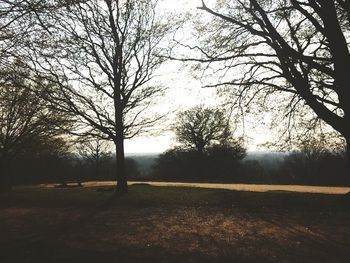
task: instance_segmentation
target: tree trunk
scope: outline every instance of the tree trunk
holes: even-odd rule
[[[345,154],[347,165],[348,173],[350,176],[350,135],[346,137],[346,150]]]
[[[119,41],[117,41],[117,45],[113,59],[114,91],[114,99],[115,121],[115,136],[114,141],[116,148],[116,172],[117,182],[116,193],[117,195],[127,193],[128,189],[125,167],[124,141],[124,123],[123,118],[124,114],[123,101],[121,94],[121,86],[122,88],[121,80],[122,78],[121,73],[123,70],[123,56],[122,58],[123,50],[123,46],[120,45]],[[118,38],[117,30],[114,25],[113,32],[113,37]],[[112,17],[109,18],[112,19],[111,24],[115,25]],[[112,10],[109,3],[108,9]]]
[[[116,172],[117,182],[116,193],[119,194],[127,193],[128,192],[128,188],[126,175],[125,170],[125,162],[124,145],[123,138],[116,138],[116,143],[115,141],[116,149]]]
[[[115,102],[115,107],[116,111],[115,114],[116,130],[116,134],[114,142],[115,142],[116,150],[116,173],[117,181],[116,194],[123,194],[128,192],[128,188],[126,175],[125,168],[125,164],[124,141],[124,131],[123,114],[120,99],[120,94],[116,97],[118,98]]]
[[[97,158],[95,162],[95,178],[98,179],[99,178],[100,168],[99,166],[100,162],[99,158]]]

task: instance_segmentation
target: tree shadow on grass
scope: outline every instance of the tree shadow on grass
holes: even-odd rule
[[[226,208],[233,207],[239,213],[252,218],[256,221],[264,222],[271,229],[275,229],[276,233],[287,230],[291,245],[298,244],[299,249],[318,251],[318,254],[323,254],[320,262],[347,262],[350,252],[350,247],[331,234],[323,229],[326,225],[331,229],[332,223],[336,222],[340,225],[348,226],[348,222],[343,220],[350,217],[349,210],[349,202],[347,194],[332,195],[315,193],[298,193],[287,191],[269,191],[265,193],[237,192],[224,192],[221,197]],[[255,238],[265,243],[271,243],[271,248],[277,248],[281,251],[285,251],[285,255],[290,254],[290,248],[281,246],[276,242],[257,232]],[[309,262],[318,262],[313,259],[308,259]],[[340,218],[342,220],[337,222],[336,218]],[[327,257],[333,257],[327,261]],[[330,225],[326,224],[328,220]],[[321,227],[317,224],[321,224]]]
[[[206,198],[214,198],[216,201],[203,207],[201,211],[207,211],[208,215],[213,215],[217,212],[227,214],[228,218],[237,219],[236,214],[241,215],[252,222],[263,221],[263,225],[276,229],[277,235],[273,238],[269,235],[259,232],[259,227],[253,227],[247,238],[238,239],[238,244],[220,243],[216,244],[214,239],[210,236],[210,245],[219,249],[219,254],[213,255],[204,250],[196,250],[195,252],[175,251],[169,248],[127,243],[126,245],[118,242],[114,243],[109,242],[109,246],[94,246],[92,239],[92,249],[86,249],[83,238],[89,238],[83,227],[93,222],[91,227],[95,227],[96,222],[101,223],[104,216],[108,216],[111,207],[116,210],[112,219],[128,220],[130,211],[132,208],[137,218],[152,215],[157,211],[164,211],[163,203],[155,204],[156,210],[147,210],[145,214],[140,213],[138,202],[148,198],[156,198],[153,194],[149,196],[143,191],[143,195],[129,196],[127,200],[128,206],[125,210],[124,202],[116,201],[120,199],[112,196],[93,209],[86,212],[77,219],[60,225],[49,231],[43,232],[31,237],[17,240],[8,244],[1,244],[0,263],[33,262],[37,263],[44,262],[54,263],[77,262],[89,263],[102,262],[165,262],[169,263],[184,262],[282,262],[279,258],[268,258],[269,253],[258,251],[264,248],[273,250],[276,255],[282,257],[283,262],[292,262],[307,260],[307,262],[346,262],[350,254],[349,249],[325,236],[321,236],[322,232],[318,233],[318,237],[310,236],[299,228],[309,221],[309,217],[320,216],[320,212],[326,212],[330,215],[338,210],[343,211],[343,207],[335,207],[328,212],[325,203],[328,207],[338,203],[338,196],[328,196],[313,194],[260,193],[225,191],[218,191]],[[196,241],[197,237],[191,239],[192,232],[184,232],[180,239],[171,239],[174,243],[183,241],[189,244]],[[287,243],[279,243],[278,232],[287,229],[291,240]],[[162,194],[157,193],[158,197],[166,198],[168,205],[174,203],[169,199],[169,189]],[[79,238],[74,241],[67,239],[70,234],[79,232]],[[117,209],[122,209],[128,216],[123,219]],[[194,195],[199,194],[206,190],[197,190]],[[177,209],[179,206],[170,206],[169,210]],[[187,208],[181,201],[179,204],[183,209]],[[196,199],[192,206],[200,204]],[[118,227],[123,227],[117,220]],[[288,217],[297,216],[295,220]],[[236,205],[231,211],[232,204]],[[177,188],[176,195],[180,194]],[[148,223],[142,221],[143,225]],[[171,197],[175,197],[175,192]],[[315,256],[311,257],[314,252]]]
[[[130,263],[148,263],[146,262],[159,263],[164,262],[168,263],[189,262],[211,263],[215,262],[226,263],[232,262],[241,263],[256,262],[267,263],[272,261],[266,258],[258,258],[254,255],[248,256],[239,254],[234,251],[230,251],[229,254],[225,253],[221,255],[212,255],[212,256],[197,252],[191,253],[173,253],[170,251],[160,247],[147,247],[131,246],[127,247],[119,246],[115,249],[111,250],[98,250],[77,248],[68,246],[52,239],[49,243],[44,241],[33,243],[12,254],[11,257],[5,257],[0,261],[3,263],[16,263],[20,262],[33,263],[49,262],[50,263],[67,263],[71,262],[78,263],[94,263],[107,262]]]
[[[0,243],[0,247],[2,252],[2,256],[9,259],[9,262],[23,262],[21,261],[12,261],[10,260],[13,256],[15,258],[22,255],[23,256],[27,253],[31,253],[31,250],[37,251],[39,256],[42,252],[45,257],[47,251],[46,247],[52,244],[52,246],[56,246],[55,242],[65,235],[75,231],[86,224],[95,217],[101,213],[109,209],[116,201],[120,196],[113,194],[101,204],[100,204],[95,207],[89,212],[81,216],[77,219],[73,221],[69,218],[67,218],[66,222],[50,229],[46,231],[42,231],[31,235],[27,235],[23,238],[20,238]],[[47,261],[42,262],[51,262],[51,260]],[[4,262],[1,260],[0,258],[0,262]]]

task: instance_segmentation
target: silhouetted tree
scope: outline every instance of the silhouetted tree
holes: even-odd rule
[[[179,147],[174,148],[167,151],[159,156],[154,166],[155,175],[163,179],[182,180],[201,179],[208,180],[234,180],[239,167],[239,161],[244,158],[246,151],[239,141],[234,144],[214,145],[206,148],[204,151],[199,153],[198,150]]]
[[[62,8],[69,5],[72,1],[68,0],[64,1],[36,0],[0,0],[0,57],[2,65],[11,63],[14,58],[24,58],[24,50],[31,46],[33,41],[43,41],[42,34],[46,33],[50,34],[50,30],[53,25],[49,19],[53,13],[57,12]]]
[[[232,135],[229,120],[223,111],[218,109],[206,108],[199,106],[180,113],[178,114],[176,124],[175,122],[174,128],[176,135],[177,141],[186,147],[191,149],[195,149],[199,152],[202,153],[206,147],[208,147],[214,144],[223,144],[229,141]]]
[[[74,178],[75,181],[81,175],[75,172],[75,156],[70,153],[70,144],[63,136],[54,138],[39,136],[33,138],[28,144],[24,145],[21,151],[15,156],[11,160],[8,164],[9,166],[8,176],[10,176],[12,184],[34,184],[46,182],[61,182],[69,178]]]
[[[286,156],[282,168],[283,171],[281,176],[289,176],[291,179],[291,183],[306,184],[312,185],[319,184],[327,185],[332,184],[343,184],[349,182],[349,178],[345,179],[346,171],[346,165],[344,161],[344,152],[337,148],[333,148],[322,136],[319,138],[315,137],[315,138],[302,141],[297,145],[297,149]]]
[[[28,80],[29,72],[24,68],[25,64],[18,60],[11,65],[0,70],[0,172],[0,189],[5,190],[11,189],[11,178],[9,175],[9,167],[13,159],[20,155],[41,153],[45,151],[60,151],[63,149],[67,149],[65,141],[61,138],[62,132],[58,127],[70,127],[70,122],[69,117],[55,111],[44,101],[37,94],[45,91],[41,90],[37,85]]]
[[[99,178],[101,168],[101,164],[104,159],[109,155],[111,154],[110,149],[110,145],[107,144],[109,143],[98,138],[84,138],[82,141],[81,139],[78,145],[77,144],[77,149],[80,156],[82,158],[93,166],[94,174],[95,178]]]
[[[156,1],[144,1],[90,0],[81,2],[75,1],[55,17],[55,24],[56,30],[45,38],[45,45],[51,48],[36,48],[36,69],[44,78],[48,78],[58,86],[56,90],[50,93],[50,100],[57,103],[57,108],[64,112],[69,112],[79,116],[82,126],[80,135],[94,136],[113,141],[116,148],[117,174],[117,192],[127,192],[127,183],[125,172],[124,139],[131,138],[151,128],[163,116],[146,113],[146,109],[155,102],[151,100],[162,94],[163,88],[152,83],[154,72],[165,59],[155,55],[159,45],[171,26],[159,24],[155,11]]]
[[[205,44],[192,47],[192,51],[197,51],[199,56],[181,60],[203,62],[211,78],[213,74],[220,77],[220,81],[206,86],[234,86],[233,92],[239,97],[238,101],[245,105],[256,98],[260,104],[270,98],[274,99],[276,94],[283,94],[288,108],[288,113],[292,114],[297,105],[304,104],[308,105],[318,117],[335,129],[346,139],[348,159],[350,156],[350,94],[348,86],[349,79],[348,70],[350,66],[349,38],[350,8],[348,1],[340,0],[303,0],[299,1],[287,0],[265,1],[256,0],[228,1],[217,1],[217,7],[210,8],[203,0],[200,9],[214,19],[209,23],[197,25],[199,42]],[[215,67],[215,63],[220,67]]]
[[[244,158],[246,152],[241,140],[234,139],[228,118],[223,110],[200,107],[195,107],[186,111],[179,113],[174,128],[177,140],[181,145],[171,149],[160,155],[155,166],[156,174],[174,179],[225,179],[232,175],[237,169],[238,161]]]
[[[197,151],[192,149],[186,149],[179,147],[174,148],[170,149],[163,153],[159,155],[154,166],[154,171],[155,175],[163,180],[189,180],[194,179],[203,178],[207,177],[205,172],[207,171],[203,166],[203,164],[206,164],[204,160],[204,152],[200,156]]]

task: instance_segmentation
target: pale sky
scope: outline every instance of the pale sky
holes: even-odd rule
[[[203,84],[198,80],[194,79],[188,69],[179,62],[169,62],[162,67],[157,75],[161,75],[161,77],[157,78],[157,82],[161,83],[168,88],[167,92],[161,103],[157,106],[163,110],[171,112],[168,117],[168,120],[163,122],[162,130],[169,128],[174,121],[174,117],[177,112],[199,105],[209,106],[210,107],[217,106],[220,101],[215,89],[201,88]],[[125,141],[125,151],[127,154],[134,153],[148,153],[163,152],[176,144],[174,133],[169,130],[161,132],[157,135],[152,134],[145,136],[135,138]],[[257,116],[258,120],[251,119],[244,124],[244,128],[239,128],[234,135],[239,136],[244,135],[248,139],[247,144],[248,150],[256,150],[261,149],[258,145],[265,142],[270,139],[272,135],[261,125],[257,127],[257,123],[263,122],[265,117]],[[177,1],[169,0],[162,0],[158,3],[162,13],[171,12],[176,12],[179,14],[186,12],[197,14],[204,12],[197,9],[201,4],[201,0],[181,0]],[[212,1],[206,1],[207,4]]]

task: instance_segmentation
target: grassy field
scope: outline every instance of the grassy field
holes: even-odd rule
[[[263,193],[201,188],[155,186],[137,184],[130,187],[130,191],[127,195],[117,198],[110,198],[114,195],[107,187],[93,186],[81,188],[52,188],[22,187],[16,188],[13,192],[0,195],[0,262],[184,262],[350,262],[350,206],[349,197],[337,194],[296,193],[281,191],[272,191]]]

